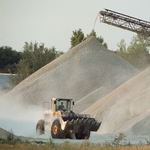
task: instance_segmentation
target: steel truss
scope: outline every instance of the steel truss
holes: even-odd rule
[[[107,23],[107,24],[115,26],[121,28],[125,29],[138,33],[148,36],[150,36],[150,22],[146,21],[136,18],[126,15],[120,13],[107,9],[104,10],[106,11],[101,11],[99,12],[100,18],[100,22]]]

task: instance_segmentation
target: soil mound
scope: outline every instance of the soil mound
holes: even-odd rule
[[[139,72],[133,66],[113,52],[106,49],[95,37],[91,37],[86,40],[70,50],[55,60],[43,67],[23,81],[18,85],[11,91],[2,98],[9,99],[18,100],[28,104],[36,104],[40,105],[44,101],[50,101],[51,98],[55,97],[72,98],[75,102],[79,101],[76,106],[75,110],[79,112],[83,111],[86,108],[104,96],[129,79],[137,74]]]

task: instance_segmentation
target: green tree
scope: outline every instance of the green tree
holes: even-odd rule
[[[25,42],[24,49],[23,53],[21,53],[22,58],[16,66],[16,72],[18,76],[19,77],[14,76],[10,79],[11,81],[11,85],[13,85],[18,84],[18,83],[26,78],[39,69],[53,60],[59,56],[63,54],[63,52],[60,52],[56,51],[55,47],[49,48],[51,49],[45,48],[43,43],[39,44],[35,42],[36,43],[29,42],[31,43]]]
[[[128,52],[127,51],[126,44],[124,39],[121,39],[120,43],[117,44],[117,45],[119,49],[117,49],[117,54],[123,58],[126,59],[129,58],[127,56]],[[126,58],[126,57],[127,57],[127,58]]]
[[[77,30],[73,31],[73,34],[71,38],[71,48],[72,48],[77,45],[83,41],[84,41],[85,37],[84,39],[84,34],[80,28],[79,30]]]
[[[97,37],[96,33],[93,29],[89,35],[88,33],[86,38],[89,38],[91,36]]]
[[[126,49],[126,44],[124,40],[120,40],[122,41],[116,45],[119,47],[119,48],[116,53],[120,56],[122,57],[130,63],[135,67],[140,70],[142,70],[146,68],[146,66],[147,68],[149,63],[148,56],[148,49],[147,49],[149,45],[149,41],[148,37],[144,36],[140,34],[137,34],[137,36],[133,36],[131,41],[128,47]]]
[[[18,63],[21,58],[21,56],[20,52],[18,52],[12,49],[11,47],[7,46],[3,46],[1,47],[0,48],[0,72],[6,73],[10,73],[9,72],[10,69],[12,73],[16,73],[14,72],[15,68],[15,64],[13,63]]]
[[[106,42],[104,42],[104,40],[102,36],[98,37],[97,36],[95,31],[93,29],[89,35],[88,33],[86,37],[85,38],[84,34],[80,28],[79,30],[77,30],[73,31],[73,34],[71,38],[71,48],[72,48],[80,43],[91,36],[97,37],[96,38],[97,40],[107,48],[108,47]]]

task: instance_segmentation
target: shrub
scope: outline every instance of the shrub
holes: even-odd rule
[[[116,146],[120,145],[120,143],[124,140],[125,140],[126,135],[123,134],[125,133],[119,133],[118,137],[117,134],[112,142],[112,145]]]

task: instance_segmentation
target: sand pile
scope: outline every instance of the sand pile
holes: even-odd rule
[[[150,132],[145,131],[149,128],[150,124],[150,111],[149,113],[150,107],[150,100],[149,96],[150,90],[150,68],[147,68],[146,70],[132,78],[109,94],[98,101],[84,111],[83,113],[87,113],[87,112],[94,116],[99,120],[103,121],[100,131],[101,133],[120,132],[124,132],[132,134],[150,134]]]
[[[52,62],[48,64],[33,74],[23,81],[18,85],[11,91],[2,98],[6,99],[10,99],[17,100],[30,104],[37,104],[41,105],[42,101],[49,101],[53,97],[62,97],[73,98],[75,102],[81,100],[77,104],[75,109],[79,112],[83,111],[86,108],[101,98],[129,79],[137,74],[139,72],[135,68],[126,61],[111,51],[107,49],[98,42],[95,37],[91,37],[86,40],[70,50]]]

